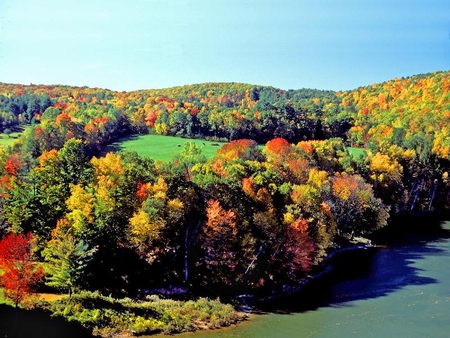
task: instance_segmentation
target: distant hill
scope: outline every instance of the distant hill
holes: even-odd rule
[[[418,75],[402,79],[396,79],[379,84],[360,88],[353,91],[338,93],[343,108],[354,121],[353,125],[349,131],[350,141],[357,145],[364,146],[375,143],[379,148],[386,144],[394,144],[406,148],[416,150],[419,155],[424,158],[431,152],[441,158],[449,159],[450,145],[450,72],[445,72],[434,73]]]
[[[272,87],[238,83],[203,83],[170,88],[121,92],[95,88],[52,85],[40,85],[0,84],[0,124],[5,129],[40,121],[45,135],[45,124],[51,121],[56,122],[58,115],[64,113],[77,128],[68,128],[74,135],[89,142],[95,137],[101,137],[95,143],[107,143],[123,134],[152,132],[157,134],[212,139],[226,141],[242,138],[250,138],[262,143],[275,137],[282,137],[291,142],[313,139],[342,138],[351,146],[380,148],[385,144],[393,144],[417,151],[423,158],[431,153],[448,160],[450,152],[450,131],[447,122],[450,116],[450,72],[438,72],[397,79],[344,92],[324,91],[311,89],[287,90]],[[93,149],[99,146],[90,144]]]

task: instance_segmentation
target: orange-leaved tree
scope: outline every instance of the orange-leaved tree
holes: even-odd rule
[[[221,205],[219,201],[211,199],[207,203],[206,212],[207,220],[200,237],[202,241],[202,246],[205,254],[204,261],[207,268],[217,283],[230,284],[235,270],[238,264],[238,259],[236,251],[238,247],[237,238],[238,229],[236,223],[236,215],[234,211],[224,209]]]
[[[43,268],[33,260],[32,243],[34,237],[30,234],[26,235],[10,233],[0,241],[0,265],[1,275],[0,284],[3,288],[4,296],[14,302],[16,307],[30,295],[34,292],[34,288],[36,284],[44,276]]]

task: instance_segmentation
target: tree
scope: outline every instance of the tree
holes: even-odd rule
[[[296,220],[290,225],[286,227],[285,240],[283,244],[283,249],[284,257],[283,261],[289,276],[295,280],[297,280],[299,274],[304,273],[309,271],[313,262],[313,258],[315,249],[315,245],[308,233],[308,223],[305,218]]]
[[[380,199],[375,198],[373,190],[371,185],[366,183],[360,175],[349,175],[345,174],[336,174],[332,182],[331,196],[328,201],[335,216],[341,235],[360,236],[366,235],[386,225],[387,221],[389,208],[384,205]]]
[[[172,160],[174,164],[174,169],[179,172],[183,172],[187,180],[191,180],[191,170],[194,165],[200,163],[204,163],[207,161],[206,156],[202,154],[201,147],[197,146],[193,141],[189,141],[184,144],[183,150],[178,154],[174,156]]]
[[[82,240],[78,239],[74,236],[73,231],[66,220],[58,221],[57,227],[52,231],[52,237],[47,246],[43,251],[43,256],[47,264],[45,265],[46,277],[46,284],[52,287],[69,292],[69,298],[72,294],[72,290],[82,285],[84,275],[86,266],[91,260],[97,248],[89,249],[88,245]]]
[[[217,150],[216,154],[216,158],[221,158],[225,160],[231,161],[233,159],[239,158],[245,160],[259,160],[262,158],[260,148],[259,150],[258,145],[255,141],[247,139],[241,139],[239,140],[235,140],[225,144]]]
[[[11,233],[0,241],[0,269],[2,273],[0,281],[0,285],[4,287],[4,296],[14,302],[16,307],[31,294],[34,292],[34,288],[37,282],[42,279],[44,274],[42,266],[36,263],[33,259],[33,253],[32,248],[33,236],[30,234],[27,235]]]
[[[223,209],[218,200],[209,200],[207,203],[206,213],[207,221],[201,232],[202,249],[204,250],[204,260],[206,267],[209,271],[214,282],[221,284],[229,285],[233,280],[235,271],[239,261],[237,253],[237,236],[238,230],[236,224],[236,215],[233,211]]]
[[[395,204],[400,202],[403,189],[402,179],[403,177],[403,167],[394,159],[386,155],[377,152],[370,160],[368,167],[370,171],[370,178],[373,184],[374,190],[383,201],[389,204]]]
[[[63,148],[59,151],[58,156],[61,162],[62,169],[61,173],[65,182],[68,184],[76,184],[87,181],[88,173],[89,175],[90,165],[88,155],[85,148],[83,144],[80,140],[76,139],[70,139],[64,144]]]
[[[12,133],[11,129],[7,128],[5,128],[3,132],[6,136],[7,134],[8,139],[9,138],[11,133]]]
[[[268,161],[273,163],[282,165],[292,154],[292,145],[287,141],[283,138],[276,138],[267,142],[266,146],[264,147],[263,152],[266,156]]]
[[[18,175],[22,163],[21,162],[20,155],[17,153],[13,153],[10,157],[6,162],[4,166],[4,168],[7,174],[15,176]]]
[[[52,107],[48,107],[43,113],[41,117],[41,123],[50,122],[51,122],[55,121],[57,116],[62,113],[60,108]]]

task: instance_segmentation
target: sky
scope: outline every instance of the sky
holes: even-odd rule
[[[337,90],[347,90],[388,80],[429,72],[450,70],[450,0],[444,0],[309,0],[44,0],[0,0],[0,82],[28,84],[59,84],[105,88],[122,91],[168,87],[205,82],[240,82],[289,89],[311,88]]]

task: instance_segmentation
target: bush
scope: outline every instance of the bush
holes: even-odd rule
[[[229,305],[223,304],[218,300],[211,300],[207,298],[201,298],[197,300],[190,300],[185,302],[168,299],[161,299],[157,296],[147,296],[145,301],[134,301],[130,298],[118,299],[103,296],[97,292],[84,291],[74,295],[70,298],[66,297],[49,305],[54,314],[65,317],[70,321],[76,321],[90,329],[96,334],[106,336],[120,332],[130,332],[138,334],[150,334],[162,332],[168,334],[180,332],[193,331],[203,327],[216,328],[235,323],[243,318]]]

